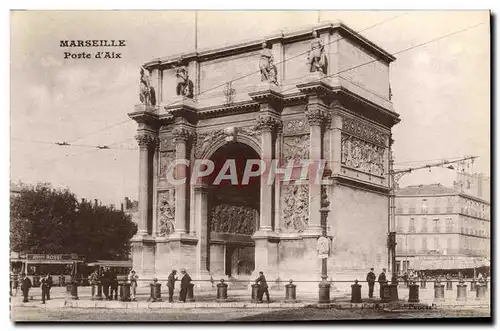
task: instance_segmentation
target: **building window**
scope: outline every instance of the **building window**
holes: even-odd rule
[[[439,237],[435,236],[437,237],[434,237],[434,249],[438,251],[440,250],[440,246]]]
[[[447,244],[446,249],[448,254],[449,253],[453,252],[452,243],[452,238],[447,238]]]
[[[415,232],[415,220],[414,218],[410,218],[409,231],[410,232]]]
[[[434,218],[433,221],[434,225],[433,230],[435,233],[439,233],[440,231],[439,218]]]
[[[421,243],[422,247],[422,251],[425,252],[428,250],[427,243],[427,239],[424,235],[424,237],[422,237],[422,241]]]
[[[447,217],[446,220],[446,232],[450,233],[453,232],[453,222],[451,217]]]
[[[427,201],[428,200],[424,199],[422,201],[421,209],[422,213],[428,213],[428,208]]]
[[[422,223],[421,232],[425,232],[424,233],[428,232],[427,222],[427,218],[422,218]]]

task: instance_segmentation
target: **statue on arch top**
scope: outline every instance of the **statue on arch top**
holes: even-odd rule
[[[313,37],[311,44],[311,49],[309,52],[307,60],[308,60],[309,68],[310,72],[321,72],[326,75],[327,73],[327,59],[324,48],[324,44],[322,40],[318,35],[317,31],[314,30],[312,33]]]
[[[277,69],[274,64],[274,60],[272,52],[265,40],[262,44],[262,49],[260,57],[259,66],[261,74],[261,81],[268,81],[274,85],[278,85],[277,78]]]
[[[188,70],[187,66],[184,63],[180,58],[177,64],[176,74],[177,82],[176,91],[177,95],[180,95],[189,98],[193,98],[193,82],[189,79]]]
[[[147,106],[154,106],[156,103],[155,89],[151,86],[151,80],[149,75],[146,70],[142,67],[141,66],[140,73],[140,83],[139,98],[142,104],[146,105]]]

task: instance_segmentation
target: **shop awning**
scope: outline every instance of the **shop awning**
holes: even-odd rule
[[[91,267],[96,266],[116,267],[119,267],[132,268],[132,261],[121,261],[103,260],[99,260],[86,264]]]
[[[416,259],[411,262],[410,268],[416,270],[454,270],[471,269],[483,267],[490,267],[490,261],[484,258],[471,257],[469,258],[460,258],[458,257],[449,259],[441,259],[437,257],[433,259]]]

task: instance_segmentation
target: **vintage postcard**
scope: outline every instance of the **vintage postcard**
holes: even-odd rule
[[[491,321],[490,86],[490,11],[127,11],[12,10],[10,14],[10,161],[10,304],[12,321],[287,321],[457,318],[462,320]]]

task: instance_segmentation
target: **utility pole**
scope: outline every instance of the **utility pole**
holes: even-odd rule
[[[440,162],[411,168],[394,170],[393,167],[392,147],[393,141],[391,137],[389,148],[390,152],[389,159],[389,184],[390,188],[389,207],[389,232],[388,236],[389,262],[390,269],[394,275],[396,272],[396,242],[395,219],[395,191],[399,186],[399,182],[403,176],[417,170],[429,169],[436,167],[442,167],[447,166],[448,169],[454,169],[452,165],[453,164],[475,159],[479,156],[471,156],[451,161],[444,160]],[[406,243],[407,237],[405,241]]]

